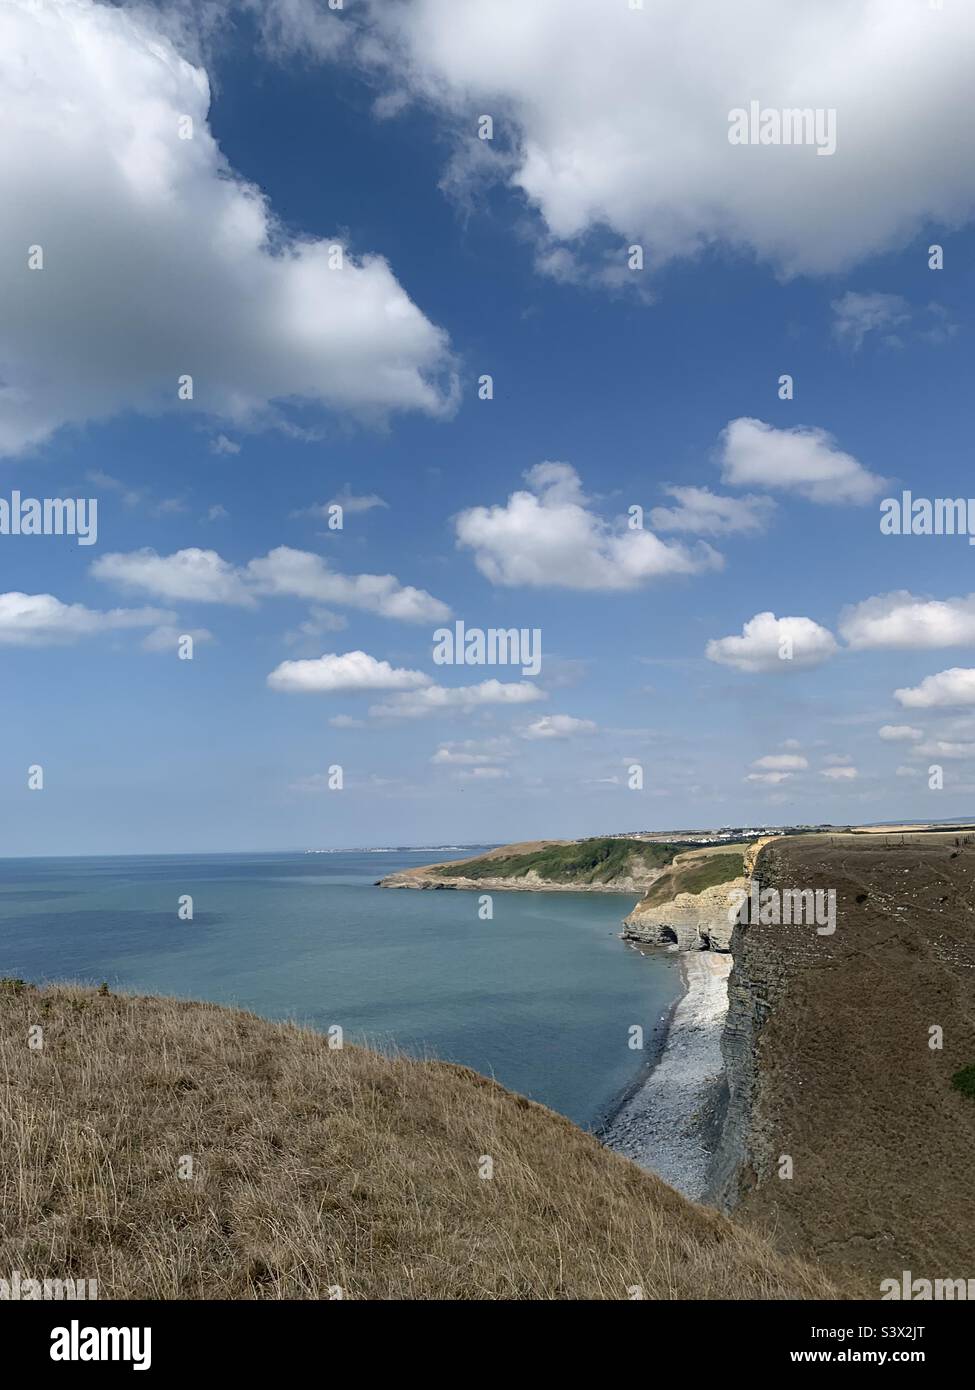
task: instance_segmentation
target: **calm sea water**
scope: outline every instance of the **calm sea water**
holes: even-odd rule
[[[444,854],[376,853],[218,855],[0,860],[0,974],[40,981],[75,980],[240,1005],[272,1019],[292,1018],[321,1029],[338,1022],[349,1039],[464,1063],[586,1125],[595,1123],[645,1065],[645,1055],[628,1047],[629,1026],[642,1024],[647,1040],[680,991],[676,959],[668,954],[641,954],[618,940],[619,923],[635,899],[617,894],[495,892],[493,921],[479,921],[474,892],[381,890],[373,885],[384,873],[444,858]],[[193,922],[179,921],[176,904],[183,893],[193,896]]]

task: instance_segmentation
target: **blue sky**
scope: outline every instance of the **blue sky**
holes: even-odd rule
[[[886,496],[967,497],[969,486],[973,168],[942,131],[973,31],[970,19],[895,1],[886,22],[911,58],[911,112],[882,95],[901,75],[868,5],[852,4],[874,87],[785,42],[711,57],[697,94],[642,105],[644,88],[682,64],[692,78],[719,10],[702,2],[689,28],[597,0],[540,6],[528,31],[500,0],[486,41],[482,10],[407,0],[388,21],[371,6],[217,4],[205,33],[178,6],[108,8],[80,0],[42,0],[43,18],[17,0],[2,21],[18,149],[4,156],[4,287],[14,310],[0,330],[0,497],[97,497],[98,538],[0,535],[1,805],[5,854],[109,853],[480,841],[725,824],[945,818],[972,814],[975,760],[975,557],[964,536],[881,535],[880,503]],[[802,91],[837,110],[837,150],[728,147],[723,99]],[[468,626],[541,629],[543,669],[435,666],[432,635],[448,613]],[[619,61],[618,89],[582,81],[601,44]],[[341,532],[310,509],[345,501]],[[347,265],[329,272],[321,248],[342,243]],[[475,134],[483,111],[496,116],[490,150]],[[44,246],[44,270],[25,270],[29,245]],[[178,660],[176,637],[195,634],[193,660]],[[192,141],[171,133],[185,111],[195,117]],[[175,380],[189,372],[195,399],[177,402]],[[629,245],[646,248],[644,270],[626,269]],[[43,766],[44,790],[27,790],[27,767]],[[645,509],[642,535],[626,526],[632,505]],[[929,269],[930,244],[944,245],[944,270]],[[794,400],[778,399],[781,374],[795,378]],[[493,375],[494,399],[477,398],[481,374]]]

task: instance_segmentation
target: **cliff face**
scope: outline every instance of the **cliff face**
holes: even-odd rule
[[[758,855],[772,837],[764,837],[740,850],[739,866],[740,872],[696,891],[676,891],[669,899],[661,901],[661,883],[649,891],[624,920],[623,938],[653,945],[676,945],[681,951],[708,950],[726,952],[730,950],[735,919],[735,889],[747,892]],[[706,873],[711,864],[720,875],[722,865],[731,865],[734,861],[725,846],[707,851],[694,851],[676,856],[668,876],[678,890],[685,881],[693,889],[691,881],[696,873]]]
[[[623,938],[653,945],[675,944],[682,951],[710,950],[726,952],[730,949],[733,925],[729,915],[729,896],[735,887],[747,888],[748,879],[738,878],[695,894],[680,893],[670,902],[649,906],[642,900],[624,920]]]
[[[731,932],[730,947],[734,963],[728,982],[728,1006],[721,1042],[725,1079],[720,1137],[713,1156],[704,1198],[726,1212],[738,1204],[742,1190],[752,1187],[756,1181],[755,1160],[752,1150],[752,1125],[757,1075],[756,1054],[759,1036],[772,1007],[781,976],[774,957],[739,924]]]
[[[835,895],[836,932],[822,935],[810,924],[736,926],[731,942],[734,961],[722,1047],[727,1089],[724,1122],[706,1194],[718,1206],[775,1233],[779,1246],[811,1252],[835,1275],[848,1269],[867,1279],[868,1296],[876,1297],[882,1280],[910,1269],[920,1276],[975,1268],[975,1193],[971,1181],[971,1155],[975,1148],[975,1104],[953,1087],[953,1077],[975,1057],[975,887],[975,845],[951,831],[915,835],[822,833],[780,840],[759,859],[757,873],[762,889],[823,891]],[[939,1024],[941,1047],[930,1047],[930,1028]]]

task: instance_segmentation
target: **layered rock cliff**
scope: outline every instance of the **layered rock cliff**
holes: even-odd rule
[[[669,871],[660,877],[624,920],[623,938],[652,945],[675,945],[682,951],[705,950],[729,952],[736,914],[737,890],[747,892],[758,854],[771,837],[766,837],[736,851],[729,847],[687,851],[675,856]]]

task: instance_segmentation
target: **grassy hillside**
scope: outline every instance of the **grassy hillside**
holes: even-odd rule
[[[485,856],[434,870],[441,877],[488,878],[518,878],[532,872],[549,881],[557,883],[577,882],[581,884],[603,883],[668,865],[685,845],[649,843],[610,838],[592,838],[573,843],[553,845],[527,853]]]
[[[323,1035],[209,1005],[154,998],[119,997],[76,988],[30,989],[8,982],[0,987],[0,1063],[6,1084],[0,1095],[0,1268],[32,1277],[98,1278],[100,1297],[223,1298],[326,1298],[337,1285],[346,1297],[441,1299],[626,1299],[637,1285],[648,1299],[832,1297],[836,1290],[808,1266],[776,1254],[764,1240],[689,1202],[558,1116],[459,1066],[384,1057],[355,1047],[332,1051]],[[27,1030],[43,1027],[43,1049],[30,1050]],[[478,1176],[485,1155],[493,1158],[493,1178]]]
[[[656,905],[671,901],[678,893],[698,894],[709,888],[742,876],[744,872],[744,855],[740,852],[730,853],[719,853],[686,861],[670,869],[651,885],[643,901],[646,905]]]

